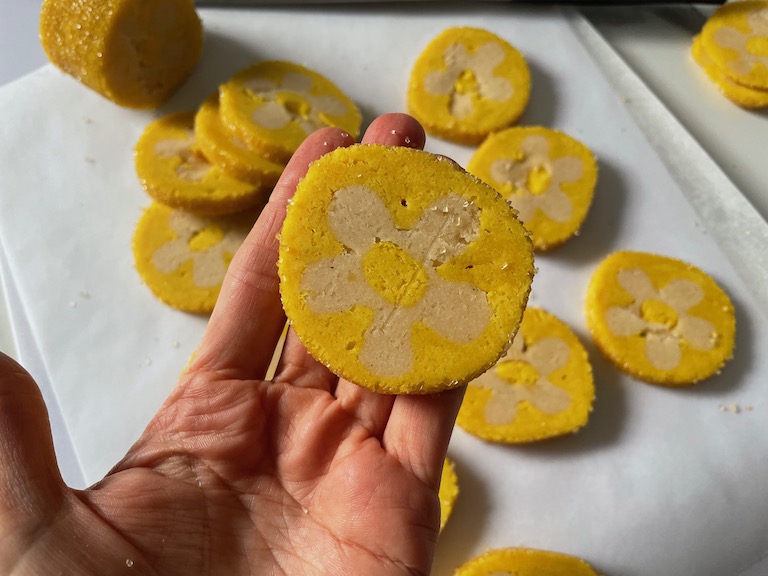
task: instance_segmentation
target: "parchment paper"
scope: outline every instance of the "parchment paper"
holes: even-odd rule
[[[702,222],[628,113],[621,95],[611,87],[556,8],[474,7],[200,10],[206,29],[206,48],[199,69],[167,106],[155,113],[120,110],[49,66],[0,91],[0,241],[87,482],[97,481],[133,442],[162,401],[202,335],[206,320],[171,310],[155,300],[134,271],[129,241],[147,199],[133,172],[132,147],[148,121],[167,112],[196,107],[222,80],[257,58],[299,61],[329,76],[361,105],[368,121],[383,112],[403,110],[410,65],[429,40],[448,25],[474,25],[491,29],[515,44],[529,60],[533,76],[533,99],[520,123],[545,125],[563,130],[590,146],[599,158],[600,176],[593,206],[580,236],[549,255],[539,256],[531,303],[554,312],[574,328],[590,350],[596,377],[597,400],[589,425],[576,435],[522,447],[491,446],[456,429],[448,454],[457,462],[461,495],[439,543],[434,574],[443,575],[487,548],[522,545],[571,553],[587,559],[602,573],[613,576],[733,576],[768,550],[768,448],[766,331],[761,310],[709,232],[717,222]],[[736,303],[738,328],[736,357],[718,376],[688,391],[650,386],[621,375],[598,355],[585,330],[582,311],[585,286],[603,256],[622,248],[668,254],[691,262],[713,275]],[[465,163],[474,150],[430,139],[426,148]]]

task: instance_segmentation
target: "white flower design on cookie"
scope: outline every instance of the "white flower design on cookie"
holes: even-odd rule
[[[693,348],[704,351],[713,350],[717,341],[717,329],[711,322],[688,313],[690,309],[700,303],[704,297],[704,290],[696,283],[682,279],[672,280],[660,289],[655,289],[648,275],[641,268],[628,268],[617,271],[617,283],[635,299],[630,305],[609,307],[605,312],[605,320],[608,328],[616,337],[644,335],[646,358],[658,370],[673,370],[681,363],[681,343],[686,342]]]
[[[524,337],[521,330],[515,338],[506,356],[493,368],[475,380],[469,385],[490,390],[492,394],[485,407],[484,416],[487,423],[493,425],[503,425],[512,423],[516,419],[517,406],[525,400],[546,414],[554,414],[568,409],[572,401],[570,393],[549,381],[549,375],[567,365],[570,352],[568,344],[561,339],[553,337],[539,340],[526,349]]]
[[[387,207],[372,189],[353,185],[336,191],[327,212],[331,231],[344,246],[344,252],[338,256],[321,260],[307,267],[301,281],[301,290],[305,292],[308,306],[318,313],[334,313],[362,306],[373,310],[373,319],[360,346],[359,361],[372,372],[383,377],[399,376],[411,371],[414,361],[414,352],[410,337],[414,323],[420,322],[443,337],[457,343],[467,343],[479,336],[488,325],[492,312],[485,293],[470,284],[445,280],[436,269],[461,253],[477,237],[479,226],[479,209],[464,198],[451,194],[442,197],[426,209],[412,229],[398,230]]]
[[[764,45],[768,37],[768,9],[764,8],[763,10],[749,13],[746,17],[746,22],[749,32],[745,33],[732,26],[723,26],[714,32],[713,39],[720,47],[734,50],[738,53],[738,57],[729,61],[727,65],[733,73],[748,76],[759,63],[768,69],[768,53],[756,53],[755,47],[761,40]]]

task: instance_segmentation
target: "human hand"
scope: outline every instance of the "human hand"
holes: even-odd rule
[[[276,236],[281,227],[287,201],[312,160],[337,147],[352,145],[352,138],[333,128],[313,133],[293,157],[254,228],[232,262],[200,348],[169,397],[136,444],[103,480],[85,491],[67,489],[57,469],[45,406],[33,378],[14,362],[0,353],[0,573],[6,575],[96,574],[205,575],[318,575],[322,576],[429,575],[439,522],[438,489],[441,467],[464,389],[428,396],[383,396],[336,377],[312,358],[290,331],[274,379],[263,381],[285,321],[278,292]],[[368,129],[362,142],[424,147],[424,130],[407,115],[380,116]]]

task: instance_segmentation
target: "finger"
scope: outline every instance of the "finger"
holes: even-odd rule
[[[279,295],[279,283],[277,271],[278,245],[277,237],[285,217],[287,201],[294,193],[298,182],[306,173],[310,163],[333,149],[353,144],[354,140],[350,135],[336,128],[324,128],[310,135],[291,158],[258,220],[232,261],[222,286],[221,292],[197,354],[190,366],[190,370],[216,371],[235,378],[263,378],[269,365],[285,321]]]
[[[339,379],[329,369],[310,355],[293,330],[289,329],[283,350],[273,381],[290,383],[295,386],[318,389],[333,393]]]
[[[345,411],[350,414],[375,437],[382,438],[394,403],[397,397],[393,395],[378,394],[346,380],[340,379],[336,389],[336,398]]]
[[[403,395],[396,397],[382,440],[383,447],[423,482],[435,489],[439,488],[441,470],[457,415],[465,392],[465,386],[460,388],[430,395]]]
[[[66,489],[57,467],[48,415],[41,393],[31,376],[18,364],[0,352],[0,533],[22,538],[32,535],[48,517],[52,511],[60,508]]]
[[[424,129],[413,117],[400,113],[391,113],[379,116],[369,126],[362,139],[362,144],[376,144],[398,146],[404,146],[423,150],[426,139]]]

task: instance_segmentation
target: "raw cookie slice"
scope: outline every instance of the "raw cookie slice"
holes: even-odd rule
[[[371,145],[358,145],[336,150],[313,163],[298,187],[281,233],[279,268],[283,305],[294,329],[310,353],[337,374],[377,392],[425,394],[456,387],[481,374],[505,352],[520,322],[533,275],[532,247],[524,229],[506,202],[490,187],[463,171],[455,162],[419,150]]]
[[[753,109],[768,107],[768,91],[745,86],[734,81],[726,75],[722,71],[708,55],[705,50],[699,34],[694,39],[691,49],[692,56],[705,72],[710,79],[725,96],[734,103],[744,108]]]
[[[193,130],[194,112],[183,112],[167,116],[149,124],[135,146],[135,167],[142,186],[146,192],[156,200],[169,206],[194,212],[203,215],[219,215],[242,211],[260,205],[271,190],[266,184],[256,185],[235,179],[221,168],[212,164],[197,151]]]
[[[454,463],[449,459],[445,457],[441,478],[438,495],[440,503],[440,530],[442,531],[453,509],[454,505],[459,493],[458,479],[456,473]]]
[[[520,52],[506,41],[487,30],[465,27],[456,27],[445,30],[430,42],[415,62],[411,75],[408,92],[408,110],[430,134],[461,143],[478,144],[490,133],[506,127],[518,120],[528,103],[531,87],[530,72],[527,64]]]
[[[587,325],[601,351],[621,370],[641,380],[668,386],[690,385],[717,373],[733,353],[735,333],[735,318],[733,305],[727,295],[710,276],[692,265],[676,259],[648,253],[622,251],[610,255],[595,269],[586,294],[586,313]]]
[[[593,196],[598,171],[595,157],[584,144],[561,132],[543,127],[515,127],[493,134],[486,139],[470,160],[467,167],[468,171],[488,183],[502,194],[518,212],[518,217],[531,233],[531,240],[537,250],[544,251],[557,247],[577,233],[587,215]]]
[[[40,36],[43,47],[50,61],[63,71],[98,93],[120,105],[135,108],[152,108],[164,103],[194,68],[200,57],[203,39],[202,26],[192,0],[45,0],[42,5],[40,20]]]
[[[460,427],[471,434],[490,441],[509,443],[529,442],[573,432],[585,425],[589,417],[594,397],[594,386],[591,366],[586,351],[578,338],[566,324],[553,315],[541,309],[528,307],[525,312],[519,330],[507,354],[491,369],[469,384],[456,422]]]
[[[184,311],[196,313],[211,313],[217,299],[225,273],[234,254],[246,237],[258,215],[256,211],[233,215],[208,218],[197,216],[153,202],[145,211],[139,221],[133,237],[133,249],[137,271],[158,299],[170,306]]]
[[[253,149],[262,151],[270,159],[276,161],[287,161],[305,138],[315,130],[328,126],[341,128],[353,136],[358,136],[362,120],[362,116],[356,104],[328,79],[316,72],[300,65],[289,62],[269,61],[256,64],[239,72],[220,87],[220,111],[222,119],[235,135]]]
[[[261,188],[272,189],[281,175],[285,164],[270,161],[260,152],[252,149],[234,135],[225,125],[221,119],[217,92],[205,100],[195,115],[194,124],[194,133],[197,146],[205,157],[211,162],[219,166],[238,180],[250,183]]]
[[[720,7],[706,22],[701,33],[703,46],[709,56],[721,71],[737,83],[759,89],[768,89],[768,1],[757,0],[728,3]]]
[[[593,568],[585,561],[576,557],[554,552],[525,548],[507,548],[488,551],[464,564],[455,571],[454,576],[598,576]]]

